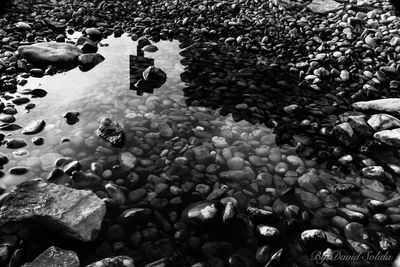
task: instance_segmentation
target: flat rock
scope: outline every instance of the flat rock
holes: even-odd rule
[[[106,258],[105,259],[95,262],[86,266],[87,267],[134,267],[134,261],[130,257],[124,256],[118,256],[114,257]]]
[[[78,62],[78,57],[83,53],[79,48],[72,44],[66,43],[62,43],[50,42],[48,43],[40,43],[29,45],[20,46],[18,49],[18,53],[29,62],[36,65],[43,66],[53,65],[58,67],[65,68],[72,68],[77,66]]]
[[[323,14],[336,11],[340,9],[342,6],[341,4],[335,1],[331,0],[313,0],[308,6],[309,9],[313,12]]]
[[[22,133],[27,135],[34,134],[41,132],[45,126],[45,121],[43,120],[36,120],[27,124],[25,127],[22,131]]]
[[[50,267],[79,267],[80,263],[77,255],[75,252],[66,250],[53,246],[47,249],[36,258],[32,262],[24,264],[23,267],[45,267],[43,266]]]
[[[73,189],[62,185],[47,183],[39,179],[22,183],[15,188],[5,199],[0,210],[0,226],[20,222],[36,222],[44,227],[82,241],[90,241],[96,238],[101,226],[102,221],[106,210],[105,203],[90,191]]]
[[[400,120],[395,117],[392,116],[387,114],[373,114],[367,122],[375,131],[379,131],[386,130],[392,128],[396,128],[400,127]]]
[[[396,113],[400,111],[400,98],[389,98],[385,99],[381,99],[368,101],[363,101],[357,102],[352,104],[352,107],[358,110],[369,111],[376,111],[383,112]]]
[[[400,147],[400,128],[396,128],[398,129],[380,131],[375,133],[374,136],[374,138],[386,144],[391,146]]]

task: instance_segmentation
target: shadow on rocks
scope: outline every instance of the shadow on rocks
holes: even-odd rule
[[[310,138],[319,138],[326,139],[331,137],[320,135],[321,128],[325,127],[324,132],[329,132],[343,108],[332,104],[337,100],[328,98],[328,93],[322,90],[317,90],[298,80],[297,75],[291,73],[289,65],[285,62],[280,63],[275,59],[262,58],[254,54],[235,50],[232,46],[222,43],[195,43],[181,52],[183,58],[181,62],[185,69],[180,78],[188,85],[184,90],[187,105],[196,106],[204,106],[220,110],[221,115],[231,114],[235,121],[245,120],[254,124],[263,122],[268,127],[275,128],[279,144],[293,142],[293,135],[306,135]],[[315,151],[308,156],[315,156],[319,151]]]

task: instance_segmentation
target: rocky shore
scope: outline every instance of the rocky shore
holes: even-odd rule
[[[241,0],[237,1],[136,1],[12,0],[1,9],[0,30],[0,140],[0,165],[8,169],[0,172],[0,265],[12,267],[29,266],[147,266],[235,267],[272,266],[391,266],[399,253],[400,223],[399,158],[400,135],[399,20],[389,2],[364,0],[336,1]],[[50,123],[52,114],[21,123],[21,112],[35,112],[35,99],[46,99],[52,88],[28,88],[30,80],[55,75],[67,75],[76,68],[88,75],[107,60],[100,51],[107,38],[127,38],[135,41],[143,52],[157,53],[159,40],[179,40],[181,63],[184,67],[179,81],[154,66],[146,67],[142,74],[135,76],[135,87],[150,83],[172,92],[131,99],[112,94],[120,87],[120,75],[102,85],[109,96],[90,94],[80,107],[71,106],[71,110],[59,116],[59,124]],[[41,137],[50,130],[60,140],[55,146],[57,151],[43,151],[48,139]],[[13,181],[33,170],[40,175],[21,183]],[[79,130],[88,113],[97,117]],[[62,123],[75,130],[61,132]],[[184,96],[175,94],[180,88],[182,82]]]

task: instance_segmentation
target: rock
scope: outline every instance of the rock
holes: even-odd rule
[[[323,230],[317,229],[312,229],[310,230],[306,230],[302,232],[300,237],[303,244],[306,248],[311,250],[318,247],[323,246],[326,244],[326,238],[327,238]]]
[[[78,64],[78,58],[83,52],[77,47],[71,44],[67,43],[62,43],[50,42],[48,43],[40,43],[29,45],[20,46],[18,49],[18,53],[29,62],[35,65],[47,67],[47,66],[52,65],[61,68],[65,68],[67,69],[76,67]]]
[[[352,107],[358,110],[369,111],[387,112],[390,113],[398,113],[400,110],[400,98],[389,98],[385,99],[381,99],[368,101],[363,101],[357,102],[352,104]]]
[[[320,199],[314,194],[303,190],[299,188],[296,188],[295,192],[297,196],[301,199],[305,207],[311,209],[315,209],[321,207],[322,203]]]
[[[18,166],[14,166],[16,167],[12,167],[9,171],[10,174],[17,175],[22,175],[28,172],[28,169],[26,167]]]
[[[120,159],[121,165],[126,167],[132,170],[135,168],[138,163],[138,161],[136,157],[132,154],[129,152],[123,152],[122,154],[121,152]]]
[[[44,90],[39,88],[37,88],[33,89],[30,93],[33,97],[39,97],[37,98],[45,97],[47,95],[47,91]]]
[[[125,211],[118,217],[118,221],[122,224],[133,225],[139,225],[144,224],[149,222],[152,217],[152,212],[150,209],[142,208],[132,208],[130,209]]]
[[[355,133],[361,136],[371,137],[374,133],[373,129],[370,126],[365,120],[366,115],[361,115],[357,116],[349,116],[348,118],[348,122]]]
[[[211,201],[203,201],[201,202],[195,203],[186,208],[182,213],[183,220],[190,224],[198,226],[216,226],[222,219],[222,214],[223,208],[221,202]]]
[[[101,41],[102,37],[102,35],[101,31],[100,31],[96,28],[89,28],[85,30],[85,32],[92,41],[96,42]]]
[[[278,229],[274,227],[266,225],[257,225],[256,229],[258,234],[262,237],[262,239],[266,241],[266,242],[270,242],[278,240],[279,236],[280,238],[280,233]]]
[[[23,267],[45,267],[43,266],[50,267],[79,267],[80,263],[77,255],[75,252],[66,250],[53,246],[47,249],[37,257],[32,262],[24,264]]]
[[[390,146],[399,147],[400,147],[400,128],[396,128],[398,129],[380,131],[375,133],[374,136],[374,138],[381,142],[386,144]]]
[[[378,166],[368,166],[370,167],[366,167],[361,170],[364,177],[372,179],[381,179],[385,177],[385,172],[383,168],[384,167]]]
[[[47,26],[52,30],[58,32],[64,32],[66,29],[66,25],[63,23],[55,21],[49,20],[44,20]]]
[[[144,70],[143,73],[143,77],[145,81],[151,82],[153,83],[161,86],[167,79],[166,73],[160,69],[153,66],[150,66]],[[154,88],[158,88],[156,87],[154,86]]]
[[[134,262],[134,260],[127,256],[118,256],[114,257],[106,258],[105,259],[95,262],[86,266],[87,267],[135,267]]]
[[[158,50],[157,46],[149,44],[149,45],[144,46],[142,49],[143,51],[148,52],[154,52],[158,51]]]
[[[231,170],[243,170],[245,163],[245,162],[242,158],[238,157],[234,157],[227,160],[228,169],[229,168]]]
[[[7,140],[6,146],[7,148],[16,149],[21,148],[26,146],[27,144],[24,139],[18,138],[13,138],[15,139],[11,139]]]
[[[400,120],[390,115],[386,114],[373,114],[367,122],[375,131],[379,131],[386,130],[392,128],[399,128],[400,126]]]
[[[345,122],[335,126],[332,130],[332,135],[336,138],[343,144],[350,147],[354,147],[358,145],[360,141],[349,123]]]
[[[9,161],[8,157],[4,154],[2,153],[0,153],[0,165],[4,165],[8,163]]]
[[[143,36],[139,38],[138,41],[138,47],[142,48],[143,47],[148,46],[146,45],[151,45],[151,42],[144,36]]]
[[[347,239],[357,241],[363,243],[368,242],[369,238],[368,232],[366,230],[363,225],[357,222],[351,222],[346,225],[344,231],[345,236]]]
[[[31,76],[34,77],[39,77],[37,78],[43,77],[45,73],[43,69],[37,68],[33,68],[29,71]]]
[[[342,5],[339,3],[335,1],[331,0],[313,0],[308,6],[308,7],[311,11],[316,13],[323,14],[327,13],[334,12],[342,8]]]
[[[22,133],[27,135],[34,134],[41,132],[45,126],[45,121],[43,120],[36,120],[31,122],[27,125],[26,125],[22,131]]]
[[[28,221],[37,223],[43,226],[67,236],[83,241],[90,241],[95,239],[100,229],[102,220],[105,214],[105,204],[93,193],[89,191],[77,190],[60,185],[46,183],[41,180],[37,179],[22,183],[15,188],[3,201],[0,211],[0,225],[4,226],[9,224]]]
[[[33,137],[32,139],[32,143],[36,145],[42,145],[44,142],[44,138],[42,137]]]
[[[125,136],[125,135],[121,127],[117,121],[112,121],[111,119],[107,118],[102,118],[100,122],[100,124],[96,132],[97,135],[103,138],[115,146],[122,146],[124,142]]]
[[[15,118],[13,115],[4,114],[0,114],[0,121],[4,123],[11,123],[15,122],[16,119]]]
[[[66,119],[67,124],[72,125],[78,122],[79,120],[78,116],[81,114],[77,111],[67,111],[69,112],[65,113],[63,117]]]
[[[88,54],[83,54],[78,57],[78,61],[80,69],[83,71],[88,71],[95,67],[97,65],[105,60],[105,58],[101,55],[97,53],[86,53]]]
[[[15,28],[21,31],[30,31],[32,29],[30,25],[26,22],[18,22],[15,24]]]

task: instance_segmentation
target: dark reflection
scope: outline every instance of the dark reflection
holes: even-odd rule
[[[306,135],[308,140],[306,143],[312,148],[303,149],[304,156],[311,158],[321,151],[320,156],[324,159],[329,155],[326,153],[328,136],[320,133],[324,126],[327,133],[333,127],[338,114],[344,111],[344,106],[336,105],[336,97],[317,88],[312,87],[298,80],[298,73],[291,73],[290,64],[281,62],[275,63],[278,58],[262,58],[250,53],[239,51],[229,45],[218,43],[197,43],[186,48],[181,54],[184,58],[181,62],[185,67],[185,71],[181,75],[181,80],[188,84],[184,90],[187,105],[202,106],[219,109],[222,115],[232,114],[234,121],[246,120],[252,123],[264,123],[268,127],[275,128],[278,135],[277,143],[288,143],[293,142],[293,135]],[[316,148],[316,139],[321,141]],[[272,62],[264,62],[269,59]],[[322,83],[330,83],[323,80]]]
[[[137,56],[130,55],[129,61],[130,67],[130,90],[135,90],[140,97],[144,93],[153,94],[154,90],[161,87],[165,83],[167,79],[165,72],[158,68],[154,67],[154,59],[145,57],[142,48],[139,44],[137,47]]]

